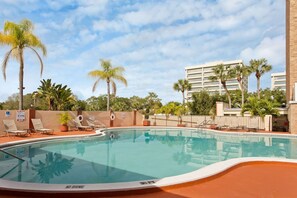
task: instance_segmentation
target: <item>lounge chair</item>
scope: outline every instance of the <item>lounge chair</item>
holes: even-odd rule
[[[93,130],[97,128],[106,128],[106,126],[104,124],[93,121],[87,119],[86,121],[88,125],[88,126],[92,127]]]
[[[39,119],[31,119],[33,126],[35,131],[38,132],[48,134],[53,134],[54,132],[54,130],[52,129],[44,128],[41,120]]]
[[[74,119],[73,120],[75,124],[76,128],[78,128],[78,130],[88,130],[88,129],[92,130],[94,129],[90,126],[84,125],[82,125],[78,117],[77,117]]]
[[[17,136],[24,136],[30,134],[28,130],[21,130],[17,129],[17,127],[14,121],[15,120],[3,120],[4,126],[6,130],[5,131],[7,136],[9,136],[9,132],[11,134],[13,134]]]

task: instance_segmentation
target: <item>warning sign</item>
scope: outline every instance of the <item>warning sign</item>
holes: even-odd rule
[[[25,111],[17,111],[16,118],[17,121],[24,121],[25,119]]]

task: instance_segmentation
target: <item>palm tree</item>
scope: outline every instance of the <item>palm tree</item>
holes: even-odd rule
[[[39,38],[32,33],[34,28],[32,22],[26,19],[24,19],[18,24],[8,21],[5,22],[4,27],[4,31],[0,33],[0,45],[7,45],[11,47],[9,51],[5,54],[4,59],[2,65],[2,69],[4,78],[6,81],[6,68],[10,57],[14,58],[20,63],[19,74],[19,110],[23,110],[23,93],[24,85],[23,87],[24,69],[24,49],[27,48],[31,49],[37,56],[40,62],[41,70],[40,74],[42,75],[43,69],[43,63],[41,58],[36,49],[40,49],[45,57],[47,54],[46,48]]]
[[[54,99],[55,101],[54,92],[54,87],[56,86],[54,82],[52,85],[51,79],[46,79],[48,80],[43,79],[43,80],[39,82],[41,82],[41,84],[37,89],[36,96],[41,97],[39,98],[44,98],[47,103],[48,107],[48,110],[54,110]]]
[[[44,80],[44,78],[41,82],[41,85],[37,88],[37,92],[34,93],[37,97],[44,98],[48,105],[48,110],[69,110],[69,108],[68,107],[74,104],[76,100],[70,88],[67,87],[67,85],[52,83],[50,79]]]
[[[229,65],[220,64],[213,68],[214,75],[213,76],[209,76],[208,79],[212,81],[217,81],[219,80],[225,91],[227,95],[229,103],[229,108],[231,108],[231,99],[229,91],[228,91],[226,82],[230,79],[234,77],[234,76],[231,70]]]
[[[100,80],[102,80],[106,81],[107,85],[107,111],[109,111],[110,99],[110,82],[112,86],[112,92],[115,96],[116,94],[116,87],[115,80],[122,82],[126,87],[127,85],[127,80],[123,77],[123,73],[125,70],[122,66],[114,67],[112,66],[110,61],[108,60],[101,59],[100,61],[102,70],[94,70],[88,73],[89,76],[97,78],[97,79],[94,84],[93,87],[92,91],[94,92]]]
[[[265,116],[266,115],[274,115],[278,116],[279,114],[279,112],[277,108],[279,105],[278,103],[270,101],[266,99],[260,99],[260,100],[254,96],[253,97],[249,97],[247,103],[243,106],[242,111],[241,110],[242,115],[247,111],[251,114],[252,118],[254,116],[259,116],[263,119]]]
[[[250,71],[249,70],[247,66],[246,68],[246,66],[242,64],[242,65],[239,64],[237,65],[233,68],[232,67],[232,71],[231,71],[236,78],[239,84],[241,92],[241,98],[242,102],[241,107],[245,106],[244,105],[244,94],[243,81],[244,77],[246,77],[250,75]]]
[[[179,92],[180,91],[182,92],[183,102],[183,106],[185,103],[185,97],[184,92],[187,91],[191,90],[192,86],[191,88],[191,85],[188,80],[179,79],[177,83],[174,83],[173,88],[175,90]]]
[[[249,68],[251,73],[255,72],[255,75],[257,79],[257,87],[258,99],[260,99],[260,79],[263,74],[270,71],[272,68],[272,66],[268,64],[266,59],[264,58],[260,59],[254,59],[250,60],[250,64]]]

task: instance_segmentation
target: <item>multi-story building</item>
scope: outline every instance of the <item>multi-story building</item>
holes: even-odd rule
[[[200,65],[190,66],[185,67],[186,78],[192,86],[192,90],[187,92],[187,100],[191,100],[191,96],[193,92],[198,92],[202,90],[205,90],[212,94],[213,93],[217,92],[221,94],[225,92],[223,87],[219,81],[212,81],[208,79],[209,77],[214,75],[213,70],[214,67],[221,64],[226,65],[230,65],[231,68],[236,66],[237,65],[241,65],[242,67],[243,63],[242,60],[236,60],[232,61],[220,61],[208,63]],[[240,89],[239,84],[236,78],[227,81],[227,89],[230,90],[235,90]],[[248,77],[244,77],[243,82],[243,89],[247,90],[248,88]]]
[[[286,90],[286,72],[281,72],[279,73],[272,73],[271,76],[271,90],[279,88],[281,90],[287,91]]]

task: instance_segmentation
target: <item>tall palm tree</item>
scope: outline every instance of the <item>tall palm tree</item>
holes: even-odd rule
[[[241,107],[245,106],[244,105],[244,94],[243,81],[244,77],[246,77],[250,75],[250,71],[247,66],[246,67],[243,63],[242,65],[239,64],[237,65],[233,68],[232,67],[232,71],[231,71],[236,78],[239,84],[239,85],[241,92],[242,102]]]
[[[229,65],[220,64],[218,65],[212,69],[214,73],[214,75],[213,76],[209,76],[208,79],[212,81],[220,81],[220,82],[224,89],[227,95],[229,103],[229,108],[231,108],[231,99],[230,94],[227,88],[227,84],[226,84],[228,80],[234,77],[234,76],[231,70]]]
[[[175,90],[179,92],[180,91],[182,92],[183,102],[183,106],[185,102],[185,97],[184,92],[187,91],[191,90],[192,87],[188,80],[179,79],[177,83],[174,83],[173,88]]]
[[[6,68],[10,57],[14,58],[20,63],[19,74],[19,94],[20,98],[19,103],[19,110],[23,110],[23,93],[24,85],[23,87],[24,71],[24,49],[27,48],[31,49],[37,56],[40,62],[41,70],[40,74],[42,75],[43,69],[43,63],[41,58],[36,49],[40,49],[45,57],[47,54],[46,48],[39,38],[33,34],[34,27],[31,21],[24,19],[18,24],[8,21],[5,22],[3,32],[0,32],[0,45],[6,45],[10,46],[10,50],[5,54],[4,59],[2,65],[2,69],[4,78],[6,81]]]
[[[249,68],[251,73],[254,73],[255,71],[255,75],[257,79],[257,87],[258,99],[260,99],[260,79],[263,74],[270,71],[272,68],[272,66],[268,64],[266,59],[264,58],[260,59],[254,59],[250,60],[250,64]]]
[[[88,76],[97,78],[97,79],[94,84],[93,87],[92,91],[94,92],[100,80],[106,81],[107,85],[107,111],[109,111],[110,99],[110,83],[112,86],[112,92],[115,96],[116,94],[116,87],[115,80],[121,82],[126,86],[127,86],[127,80],[124,78],[123,73],[125,70],[122,66],[114,67],[112,66],[110,61],[108,60],[101,59],[100,61],[102,70],[94,70],[88,73]]]

